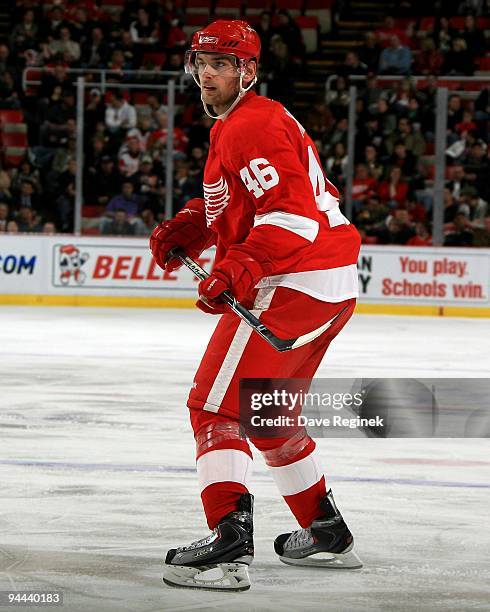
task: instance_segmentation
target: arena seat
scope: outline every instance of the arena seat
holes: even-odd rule
[[[162,66],[165,62],[167,58],[166,53],[154,52],[147,52],[143,54],[142,62],[143,66],[148,64],[152,64],[156,66]]]
[[[294,19],[301,31],[307,54],[308,53],[313,53],[317,51],[318,47],[318,28],[319,26],[317,16],[299,16]]]
[[[331,10],[335,0],[306,0],[305,13],[306,16],[316,16],[322,32],[326,33],[330,32],[332,24]]]
[[[7,123],[22,123],[24,119],[23,112],[22,110],[16,110],[0,109],[0,124]]]
[[[222,18],[222,15],[225,14],[233,15],[235,20],[240,17],[242,10],[242,0],[217,0],[215,8],[215,13],[217,18]]]
[[[3,160],[6,167],[18,167],[19,165],[25,157],[27,150],[25,147],[13,147],[9,146],[4,149],[3,156]]]

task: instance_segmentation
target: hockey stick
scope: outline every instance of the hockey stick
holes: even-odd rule
[[[234,312],[276,350],[282,352],[298,348],[310,342],[319,336],[330,327],[337,318],[346,311],[347,306],[342,309],[337,315],[320,327],[308,333],[298,337],[289,339],[282,339],[273,334],[264,324],[239,302],[236,299],[229,291],[221,293],[220,297],[231,309]],[[168,258],[177,258],[202,281],[210,276],[198,263],[186,255],[184,251],[178,248],[175,248],[170,251]]]

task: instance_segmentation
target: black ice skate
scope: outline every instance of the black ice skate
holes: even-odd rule
[[[242,494],[239,500],[238,508],[223,518],[210,535],[187,546],[169,550],[166,557],[163,581],[168,585],[175,587],[183,587],[225,591],[243,591],[250,588],[250,581],[248,573],[248,566],[252,562],[254,553],[253,538],[253,496],[249,494]]]
[[[356,553],[352,551],[354,543],[353,537],[336,506],[333,497],[331,489],[320,503],[320,508],[326,515],[314,520],[309,528],[300,529],[290,533],[282,534],[275,539],[274,547],[281,561],[287,564],[302,566],[311,566],[341,569],[356,569],[362,567],[362,563]]]

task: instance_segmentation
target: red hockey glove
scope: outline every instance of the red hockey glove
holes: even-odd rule
[[[181,263],[175,257],[168,262],[168,255],[171,250],[176,247],[182,248],[188,256],[194,259],[198,257],[206,247],[212,245],[212,230],[207,229],[202,199],[194,198],[187,203],[186,207],[179,212],[173,219],[164,222],[155,228],[150,238],[150,249],[156,262],[161,268],[171,272],[181,267]]]
[[[229,290],[238,301],[249,307],[253,306],[251,300],[253,290],[258,281],[266,275],[264,263],[259,262],[246,252],[236,247],[228,250],[227,257],[215,267],[212,274],[206,279],[200,282],[198,289],[199,293],[199,299],[196,304],[202,311],[213,314],[222,314],[229,311],[228,307],[218,298],[225,291]]]

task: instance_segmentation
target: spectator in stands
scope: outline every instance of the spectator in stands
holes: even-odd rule
[[[123,94],[118,91],[113,95],[109,104],[106,110],[105,119],[106,126],[110,132],[119,136],[124,136],[125,132],[130,129],[136,127],[137,123],[137,116],[135,108],[125,100]]]
[[[13,73],[14,72],[6,71],[0,77],[0,108],[11,109],[17,109],[21,106]]]
[[[477,124],[473,120],[473,115],[471,111],[465,110],[463,112],[463,117],[462,121],[455,126],[455,131],[460,135],[468,131],[473,131],[477,130]]]
[[[72,231],[73,227],[73,219],[76,188],[75,190],[76,174],[76,159],[70,159],[66,170],[60,174],[57,180],[57,191],[59,195],[56,200],[57,210],[60,222],[61,231],[65,232]]]
[[[134,236],[135,232],[135,227],[128,221],[128,214],[126,210],[122,208],[117,208],[114,212],[113,218],[105,222],[102,227],[101,232],[104,235]]]
[[[57,231],[55,223],[51,221],[47,221],[43,224],[42,229],[42,233],[46,235],[52,235],[56,234]]]
[[[167,38],[166,41],[166,45],[171,52],[176,53],[180,53],[184,48],[187,42],[187,37],[185,32],[183,28],[183,23],[179,19],[175,18],[171,20]],[[182,63],[180,61],[180,66]]]
[[[175,186],[173,202],[174,214],[190,199],[194,197],[202,197],[202,183],[196,176],[191,173],[191,168],[189,162],[179,158],[175,163],[174,182]]]
[[[383,49],[387,47],[391,44],[391,40],[393,36],[397,37],[405,43],[406,42],[403,30],[397,26],[394,17],[387,15],[384,20],[383,26],[379,28],[375,31],[375,36],[380,45]]]
[[[348,126],[348,122],[347,118],[341,118],[336,125],[333,126],[333,129],[326,137],[329,146],[334,146],[338,143],[343,143],[345,150],[347,146]]]
[[[390,37],[390,45],[381,51],[378,70],[381,75],[406,75],[410,74],[412,59],[412,55],[410,49],[406,46],[401,44],[400,39],[396,34]]]
[[[121,65],[127,70],[137,68],[137,60],[141,58],[137,55],[136,46],[133,40],[129,31],[121,31],[121,39],[117,46],[117,50],[119,54],[120,60]]]
[[[39,102],[38,107],[41,116],[41,120],[44,120],[46,112],[50,105],[59,102],[64,92],[69,91],[74,91],[72,81],[67,72],[67,68],[63,64],[58,62],[54,66],[52,71],[42,73],[41,82],[38,91]]]
[[[488,201],[490,192],[490,185],[488,179],[490,175],[490,161],[487,154],[487,146],[482,141],[478,140],[471,145],[469,151],[463,154],[461,161],[465,168],[466,177],[476,188],[479,194],[483,196]]]
[[[388,166],[396,166],[400,168],[403,176],[410,177],[415,173],[416,167],[416,159],[411,150],[408,150],[404,141],[395,141],[393,152],[388,160]]]
[[[74,136],[76,132],[76,125],[75,121],[76,117],[75,97],[71,91],[65,91],[62,95],[61,100],[50,106],[46,115],[46,119],[42,125],[40,131],[40,141],[42,146],[49,147],[54,147],[63,145],[66,143],[69,136]]]
[[[475,228],[473,232],[474,239],[473,242],[473,246],[478,247],[490,247],[490,216],[487,216],[484,221],[484,226]]]
[[[459,210],[459,203],[457,202],[448,188],[445,188],[443,192],[444,218],[444,223],[448,223],[452,222]]]
[[[354,51],[347,51],[342,68],[342,74],[347,77],[355,75],[360,75],[365,76],[368,72],[368,68],[366,64],[361,61],[359,55]]]
[[[359,49],[359,57],[362,63],[366,65],[369,73],[376,72],[379,64],[379,58],[381,50],[374,32],[370,31],[365,34],[364,43]]]
[[[125,180],[122,184],[122,189],[121,193],[112,198],[106,208],[101,224],[101,230],[104,234],[104,229],[111,223],[115,216],[116,212],[121,210],[125,212],[130,223],[134,226],[135,231],[144,224],[138,216],[141,207],[143,203],[142,197],[134,193],[134,186],[130,180]]]
[[[10,213],[9,205],[4,201],[0,201],[0,232],[5,232],[6,230],[7,224],[9,219]]]
[[[388,218],[387,226],[378,233],[378,244],[390,244],[405,245],[413,235],[413,231],[396,218],[392,216]]]
[[[425,140],[420,131],[414,130],[408,119],[402,116],[398,121],[398,128],[386,138],[385,145],[387,151],[390,155],[394,152],[395,143],[403,142],[407,150],[412,152],[414,156],[418,157],[424,154],[426,146]]]
[[[378,235],[379,232],[385,228],[386,224],[386,220],[389,210],[385,205],[381,204],[377,196],[371,196],[364,204],[361,208],[355,219],[356,227],[365,231],[366,235],[374,237]]]
[[[272,37],[277,33],[276,29],[272,25],[272,13],[266,10],[261,13],[259,17],[259,22],[255,29],[261,41],[261,63],[266,66],[270,63],[271,55],[271,45]]]
[[[101,122],[103,123],[105,119],[106,106],[100,90],[97,88],[92,88],[89,93],[89,97],[85,107],[84,124],[85,122],[86,137],[92,137],[97,123]]]
[[[85,190],[87,203],[103,206],[107,205],[110,200],[120,191],[120,186],[122,182],[122,177],[113,159],[108,155],[104,155],[94,170],[88,174]]]
[[[464,188],[461,192],[460,199],[460,205],[458,211],[464,214],[472,223],[472,227],[483,227],[485,218],[488,212],[488,203],[480,197],[477,190],[473,187],[469,186]]]
[[[156,172],[154,170],[152,157],[146,154],[142,156],[139,170],[131,176],[131,178],[136,194],[140,195],[145,200],[146,204],[154,208],[158,208],[158,203],[160,182]]]
[[[142,200],[140,196],[134,193],[134,187],[132,181],[128,180],[124,180],[122,184],[122,189],[120,193],[112,198],[106,208],[106,213],[113,213],[117,210],[121,209],[125,211],[130,218],[138,216],[140,205],[142,204]]]
[[[150,134],[147,145],[154,158],[163,160],[166,152],[168,133],[168,117],[166,112],[159,112],[156,117],[159,127]],[[188,139],[184,131],[175,125],[173,132],[173,149],[175,158],[184,158],[187,150],[188,143]]]
[[[23,181],[27,181],[32,184],[36,193],[38,194],[42,193],[41,179],[39,170],[34,167],[30,160],[26,158],[20,164],[18,168],[14,168],[10,172],[12,179],[11,187],[13,193],[18,194],[21,190],[21,185]],[[0,185],[1,183],[1,171],[0,173]]]
[[[469,247],[473,246],[474,235],[470,223],[463,212],[458,212],[454,217],[451,225],[448,230],[444,240],[444,246],[463,247]]]
[[[417,74],[426,75],[433,74],[437,75],[440,74],[444,61],[444,56],[436,47],[434,40],[432,38],[426,37],[420,42],[420,52],[416,57],[414,64],[414,72]]]
[[[158,222],[155,217],[154,211],[149,208],[145,208],[141,213],[142,225],[137,227],[138,235],[142,235],[146,236],[150,235],[158,224]]]
[[[446,183],[446,186],[450,191],[453,197],[457,200],[459,200],[461,195],[462,190],[470,185],[470,183],[466,177],[464,167],[460,164],[456,164],[451,168],[452,174],[452,179]]]
[[[482,54],[486,45],[485,37],[483,31],[477,27],[475,17],[471,14],[465,15],[465,25],[462,38],[463,36],[469,55],[473,58],[475,58]]]
[[[0,77],[3,76],[5,72],[10,70],[15,69],[15,59],[11,55],[9,47],[6,44],[0,43]]]
[[[161,113],[168,114],[168,107],[162,103],[158,95],[153,93],[149,93],[145,104],[141,108],[138,112],[140,117],[148,117],[150,120],[150,129],[153,130],[158,129],[160,125],[158,119],[158,115]]]
[[[474,59],[468,51],[466,43],[463,38],[457,38],[452,41],[450,50],[446,53],[444,63],[442,69],[443,74],[454,76],[471,76],[474,71]]]
[[[391,207],[395,207],[398,204],[404,204],[407,198],[409,185],[402,177],[401,169],[398,167],[393,167],[389,172],[388,178],[380,183],[378,192],[381,202]]]
[[[475,119],[482,122],[490,119],[490,86],[488,86],[479,93],[478,97],[475,102]]]
[[[368,171],[368,175],[373,178],[377,181],[381,176],[383,172],[383,167],[380,163],[378,159],[378,152],[377,148],[373,145],[369,144],[364,149],[364,163],[366,166]]]
[[[425,207],[422,203],[418,202],[413,193],[409,192],[406,203],[398,205],[397,209],[403,208],[407,210],[411,223],[421,222],[425,222],[427,215],[427,211]]]
[[[70,26],[73,39],[79,43],[82,50],[87,44],[91,35],[91,30],[97,25],[95,25],[99,20],[92,22],[90,21],[86,7],[82,6],[77,6],[74,11],[70,20]]]
[[[270,62],[268,66],[268,77],[269,93],[270,97],[287,105],[292,103],[294,99],[294,80],[298,71],[298,67],[291,54],[289,45],[284,42],[277,34],[272,40],[271,53]]]
[[[386,92],[378,85],[376,76],[372,75],[367,77],[365,83],[365,87],[362,92],[362,98],[365,103],[365,108],[371,113],[375,113],[377,108],[377,104],[382,97],[386,99]]]
[[[19,192],[15,196],[15,203],[17,207],[24,207],[29,208],[36,209],[40,206],[40,201],[38,196],[35,191],[34,186],[28,179],[23,179],[20,184],[20,188]]]
[[[369,176],[367,165],[361,164],[357,164],[353,181],[352,194],[352,198],[355,211],[359,210],[366,200],[375,195],[378,189],[378,185],[377,180]]]
[[[146,152],[148,149],[148,144],[150,137],[152,133],[151,124],[151,120],[148,115],[140,114],[138,117],[138,124],[136,128],[129,130],[127,134],[127,138],[135,138],[138,140],[139,146],[141,152]]]
[[[445,53],[451,49],[452,41],[457,34],[456,30],[450,26],[450,23],[448,18],[444,16],[440,16],[435,19],[433,28],[429,32],[435,42],[436,48]]]
[[[349,101],[349,95],[347,79],[343,76],[339,75],[335,80],[333,86],[326,92],[326,103],[336,119],[339,119],[347,116]]]
[[[144,8],[139,8],[137,12],[137,19],[132,22],[129,29],[133,43],[135,44],[135,50],[137,54],[136,63],[141,66],[143,56],[145,52],[151,52],[158,41],[158,27],[155,21],[151,21],[149,12]]]
[[[61,28],[68,25],[63,16],[63,8],[59,5],[55,4],[47,18],[44,22],[41,34],[41,40],[47,41],[48,45],[53,40],[59,37]]]
[[[124,145],[122,146],[118,156],[119,169],[122,175],[126,177],[130,177],[139,171],[140,167],[141,155],[140,143],[137,137],[129,137]]]
[[[17,212],[16,216],[16,220],[18,227],[18,232],[36,232],[40,231],[40,218],[37,214],[35,210],[29,206],[21,204]]]
[[[48,44],[42,43],[43,57],[48,61],[53,58],[60,58],[68,64],[74,64],[78,62],[80,58],[81,52],[79,43],[71,39],[71,33],[68,26],[62,26],[59,31],[59,38],[54,39]]]
[[[415,224],[415,235],[410,238],[407,242],[407,246],[416,246],[421,247],[428,246],[432,246],[432,237],[429,231],[427,224],[423,222],[419,222]]]
[[[303,42],[300,28],[299,28],[287,9],[282,9],[277,12],[278,25],[277,23],[276,32],[287,46],[291,57],[297,59],[303,59],[305,54],[305,47]]]
[[[35,21],[34,11],[29,9],[24,12],[24,14],[22,22],[15,25],[10,36],[10,42],[12,50],[14,54],[20,54],[28,49],[33,49],[37,46],[39,33],[39,28]]]
[[[377,110],[375,116],[378,122],[379,130],[383,136],[386,136],[392,134],[396,127],[396,117],[389,105],[387,101],[382,97],[378,102],[377,106]]]
[[[19,231],[19,227],[17,223],[14,219],[12,219],[7,222],[6,231],[8,233],[18,233]]]
[[[322,139],[325,134],[333,128],[334,120],[332,113],[326,105],[324,96],[320,94],[315,100],[311,109],[307,114],[304,125],[310,135],[314,139]]]
[[[326,171],[328,178],[329,176],[334,184],[345,184],[345,173],[347,165],[347,158],[345,146],[343,142],[338,142],[335,145],[333,155],[327,158],[326,165]]]
[[[83,48],[81,61],[83,67],[96,68],[104,68],[106,65],[109,52],[109,47],[105,39],[102,27],[98,26],[92,29],[90,36],[90,40],[86,42]]]

